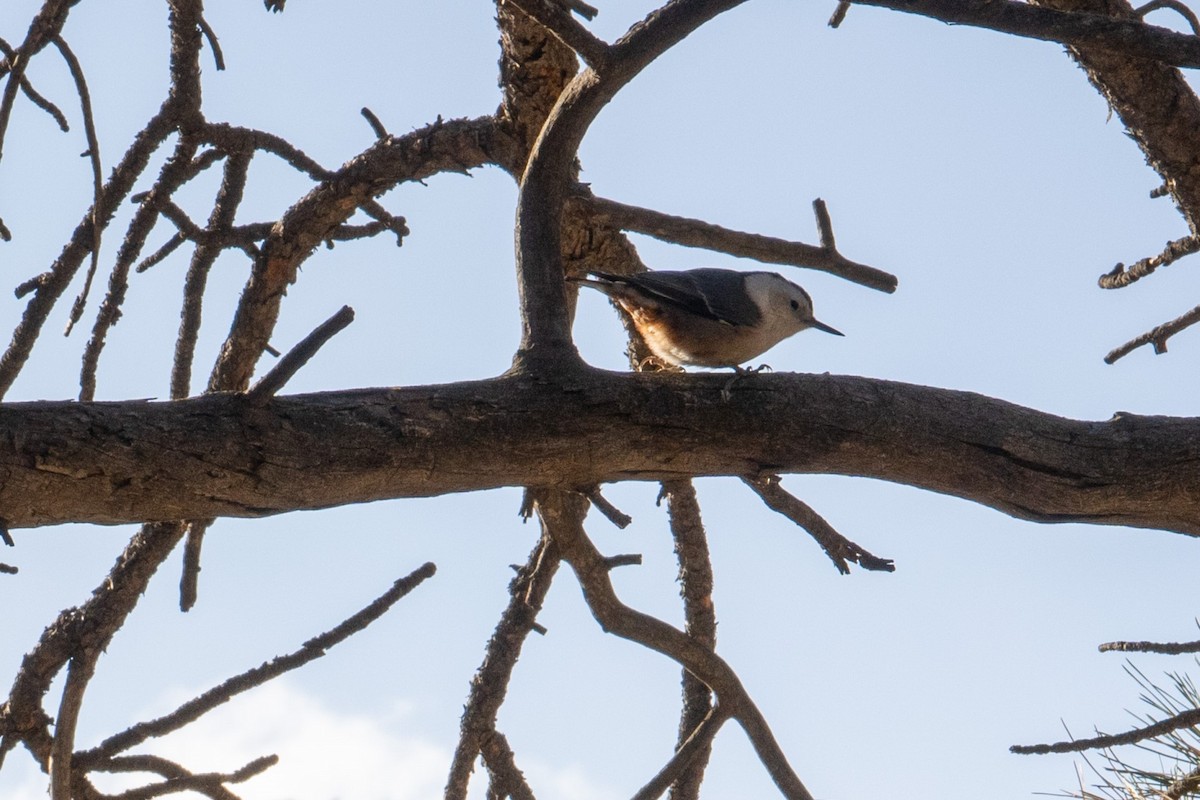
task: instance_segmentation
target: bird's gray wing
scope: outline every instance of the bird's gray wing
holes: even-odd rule
[[[701,268],[687,271],[649,271],[620,279],[658,301],[706,318],[739,326],[755,325],[761,320],[761,312],[745,291],[743,274],[734,271],[712,268]]]

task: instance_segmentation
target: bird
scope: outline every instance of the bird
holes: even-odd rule
[[[655,357],[670,366],[731,367],[742,373],[742,365],[798,332],[811,327],[840,337],[845,334],[814,318],[812,300],[805,290],[777,273],[761,271],[748,272],[709,267],[678,271],[657,270],[627,276],[590,270],[585,277],[571,277],[569,281],[601,291],[626,312]]]

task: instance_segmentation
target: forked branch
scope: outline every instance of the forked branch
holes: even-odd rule
[[[675,660],[710,688],[717,697],[717,705],[728,709],[726,713],[743,727],[760,760],[783,795],[791,800],[812,800],[812,796],[792,769],[765,720],[732,669],[707,646],[665,622],[625,606],[615,594],[609,574],[609,566],[584,531],[582,523],[588,506],[583,498],[574,492],[540,491],[536,493],[537,508],[546,535],[552,538],[577,576],[591,613],[605,631],[632,641]]]

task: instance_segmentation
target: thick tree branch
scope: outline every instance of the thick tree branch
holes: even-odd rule
[[[226,516],[250,517],[388,498],[433,495],[508,486],[556,486],[575,489],[621,480],[665,480],[687,476],[771,473],[827,473],[873,477],[967,498],[1024,519],[1140,526],[1200,535],[1200,488],[1193,478],[1200,459],[1200,423],[1198,419],[1120,415],[1106,422],[1073,421],[974,394],[855,377],[782,374],[747,375],[723,401],[724,375],[627,374],[588,370],[555,387],[520,376],[448,385],[279,397],[257,406],[239,395],[222,394],[166,403],[16,403],[0,406],[0,513],[12,529],[74,521],[104,523]]]
[[[1149,59],[1180,67],[1200,68],[1200,38],[1145,23],[1135,18],[1116,18],[1094,13],[1060,10],[1012,0],[853,0],[853,4],[883,7],[928,17],[948,23],[983,27],[1005,33],[1080,47],[1103,49],[1122,56]]]
[[[534,369],[547,376],[566,374],[568,366],[582,366],[570,337],[570,313],[563,281],[561,223],[569,186],[573,183],[578,147],[599,111],[651,62],[709,20],[745,0],[673,0],[636,25],[608,50],[608,61],[602,74],[591,68],[577,75],[560,95],[532,149],[521,183],[517,205],[517,283],[522,315],[522,340],[513,367]]]

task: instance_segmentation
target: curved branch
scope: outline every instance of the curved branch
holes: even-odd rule
[[[776,373],[746,376],[724,401],[725,374],[632,374],[588,370],[555,387],[521,376],[457,384],[277,397],[260,406],[230,393],[177,401],[101,403],[37,402],[0,405],[0,515],[14,528],[78,521],[107,523],[228,516],[250,517],[388,498],[434,495],[507,486],[553,486],[575,489],[621,480],[666,480],[687,476],[819,473],[873,477],[967,498],[1018,517],[1042,522],[1087,522],[1157,528],[1200,536],[1200,488],[1193,479],[1200,456],[1200,419],[1123,415],[1104,422],[1074,421],[975,394],[857,377]]]
[[[1050,3],[1031,4],[1012,0],[852,0],[853,4],[884,7],[928,17],[952,24],[961,24],[987,28],[1005,33],[1080,47],[1102,49],[1119,56],[1151,59],[1179,67],[1200,68],[1200,38],[1145,23],[1139,20],[1114,17],[1074,9],[1064,10],[1048,7]]]
[[[419,180],[444,171],[462,170],[500,161],[491,151],[507,147],[490,116],[471,120],[439,121],[407,135],[380,140],[334,172],[285,213],[275,225],[257,257],[236,312],[231,335],[227,339],[209,382],[210,389],[245,388],[257,361],[267,344],[286,288],[294,281],[301,263],[362,206],[402,182]]]
[[[647,65],[713,17],[740,4],[745,0],[673,0],[639,23],[609,49],[603,73],[591,68],[577,75],[563,91],[534,144],[520,187],[517,204],[517,280],[522,320],[522,340],[513,364],[516,370],[531,369],[549,375],[561,375],[582,363],[570,337],[570,315],[564,288],[561,248],[561,223],[568,190],[574,176],[578,147],[592,122],[603,107]]]
[[[588,505],[576,492],[538,492],[535,499],[545,532],[557,543],[563,558],[576,574],[591,612],[603,630],[651,649],[676,661],[711,689],[719,701],[711,724],[702,724],[694,741],[679,748],[681,756],[658,774],[664,779],[696,755],[726,715],[738,721],[775,784],[788,800],[813,800],[812,796],[792,769],[762,715],[732,668],[707,645],[662,621],[624,605],[616,595],[609,577],[609,565],[584,532],[582,523]],[[658,789],[660,782],[655,779],[647,789]],[[639,797],[652,795],[644,791]]]

